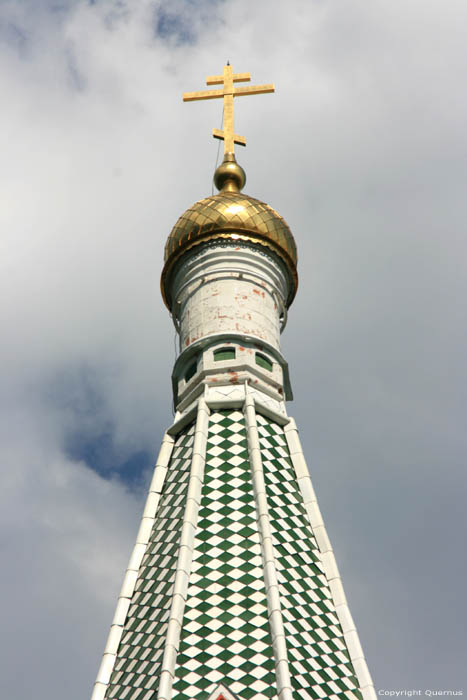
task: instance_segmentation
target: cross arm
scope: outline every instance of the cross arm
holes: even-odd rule
[[[237,134],[233,134],[233,142],[239,145],[246,146],[246,138]],[[212,133],[213,137],[218,139],[220,140],[224,140],[224,131],[219,129],[213,128]]]
[[[274,84],[265,84],[267,85],[250,86],[234,88],[234,96],[252,95],[257,94],[269,93],[273,93],[275,90]]]
[[[183,94],[183,101],[190,101],[206,99],[210,99],[224,97],[224,90],[205,90],[207,91],[189,92]]]
[[[214,76],[208,76],[206,79],[206,85],[223,84],[224,82],[224,75],[218,75]],[[232,77],[233,82],[247,82],[251,80],[250,73],[240,73],[238,74],[234,74]]]

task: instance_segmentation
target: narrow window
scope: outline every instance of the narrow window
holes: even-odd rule
[[[234,360],[236,355],[235,352],[235,348],[226,347],[215,350],[213,354],[214,360],[217,361]]]
[[[196,374],[197,368],[197,361],[194,361],[188,368],[185,374],[185,382],[187,382]]]
[[[265,356],[259,353],[255,353],[255,358],[256,364],[265,369],[269,371],[272,371],[273,367],[272,362]]]

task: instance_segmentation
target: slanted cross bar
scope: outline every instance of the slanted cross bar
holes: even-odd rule
[[[223,84],[223,89],[218,89],[184,93],[183,100],[188,101],[219,98],[224,98],[224,130],[213,129],[213,137],[224,140],[224,153],[234,153],[234,143],[246,146],[246,138],[234,133],[234,97],[274,92],[274,84],[269,84],[256,86],[234,87],[234,83],[239,82],[246,82],[250,81],[250,73],[242,73],[234,74],[232,66],[228,64],[224,67],[223,75],[209,76],[206,80],[206,85],[212,85]]]

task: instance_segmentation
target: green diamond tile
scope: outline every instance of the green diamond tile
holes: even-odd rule
[[[256,520],[256,513],[243,414],[239,411],[225,411],[214,412],[210,417],[204,483],[199,513],[198,529],[195,541],[194,564],[189,586],[173,689],[173,700],[187,700],[192,697],[207,698],[215,679],[222,678],[225,684],[242,700],[252,697],[263,698],[257,691],[251,689],[251,684],[258,681],[257,676],[270,675],[274,663],[268,625],[267,604],[264,586],[260,544]],[[193,657],[193,644],[199,668],[189,688],[181,686],[183,659],[187,656]],[[188,608],[197,612],[197,621],[207,626],[204,644],[199,630],[195,639],[185,629]],[[262,633],[264,651],[260,661],[249,661],[258,655],[251,647],[258,641],[251,633],[258,631],[258,626],[249,621],[262,619],[264,626]],[[250,665],[244,668],[237,679],[238,668],[245,663]],[[215,633],[209,627],[209,621],[216,622]],[[210,579],[211,571],[216,574],[216,581]],[[202,598],[199,593],[200,588],[206,593]],[[210,667],[215,659],[215,668]],[[255,612],[249,610],[256,605]]]
[[[178,555],[183,513],[190,471],[194,429],[194,424],[188,426],[177,436],[147,549],[141,565],[113,671],[105,698],[123,700],[146,700],[156,696],[172,597],[172,593]]]
[[[343,634],[336,616],[332,614],[334,609],[329,588],[321,566],[319,551],[311,530],[293,468],[288,453],[287,444],[283,429],[268,418],[259,415],[257,419],[263,465],[283,617],[292,683],[298,698],[305,700],[332,696],[338,700],[351,700],[358,691],[358,683],[343,640]],[[345,672],[348,685],[332,690],[327,683],[332,680],[327,670],[333,662],[331,658],[319,665],[308,663],[312,659],[325,657],[324,644],[331,653],[337,642],[341,644],[347,663]],[[328,601],[330,608],[323,605],[322,600]]]

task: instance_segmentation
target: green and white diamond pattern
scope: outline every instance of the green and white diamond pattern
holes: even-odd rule
[[[301,700],[324,698],[331,700],[361,700],[361,695],[353,666],[350,660],[343,634],[320,559],[320,553],[310,526],[289,454],[283,428],[264,416],[257,414],[257,421],[278,579],[282,614],[285,631],[290,672],[295,696]]]
[[[192,568],[189,584],[173,688],[173,700],[206,700],[217,685],[222,683],[241,699],[265,700],[276,697],[273,650],[268,621],[268,613],[261,553],[243,412],[230,409],[213,413],[210,418],[204,479]]]
[[[191,464],[194,428],[193,424],[178,435],[174,447],[155,520],[147,548],[139,570],[137,582],[125,624],[114,668],[105,697],[110,700],[151,700],[157,696],[161,665],[166,636],[179,549],[179,544]]]
[[[217,687],[224,686],[240,700],[277,700],[277,692],[274,651],[268,617],[268,605],[263,558],[244,413],[231,408],[214,411],[209,418],[205,466],[185,607],[180,613],[181,633],[172,689],[172,700],[207,700]],[[257,413],[256,419],[267,500],[266,514],[271,528],[274,566],[278,582],[281,614],[294,700],[363,700],[334,604],[317,543],[312,530],[291,460],[283,427]],[[106,700],[156,700],[171,613],[183,522],[186,515],[188,487],[192,470],[195,427],[193,423],[178,433],[148,544],[138,574],[115,663],[105,695]]]

